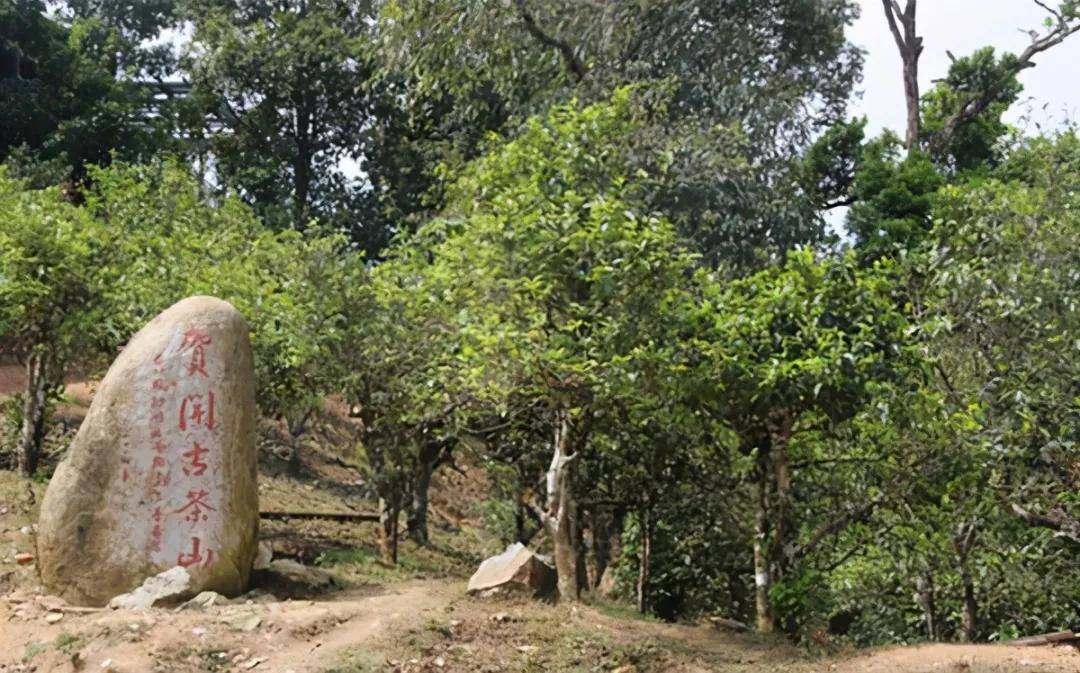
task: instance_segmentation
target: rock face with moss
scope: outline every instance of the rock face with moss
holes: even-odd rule
[[[147,578],[177,566],[187,569],[192,594],[207,590],[234,595],[246,589],[255,555],[258,514],[256,475],[254,377],[248,325],[239,312],[228,303],[209,297],[190,297],[165,310],[135,335],[104,377],[83,424],[50,483],[42,505],[38,541],[38,561],[44,585],[73,604],[103,605],[116,595],[133,590]]]

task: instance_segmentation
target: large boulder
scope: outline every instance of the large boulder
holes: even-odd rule
[[[468,593],[480,593],[523,592],[538,597],[547,597],[554,593],[556,585],[556,570],[551,564],[520,543],[516,543],[507,547],[505,551],[484,561],[470,579],[468,585]]]
[[[229,303],[210,297],[190,297],[161,313],[136,334],[108,371],[69,450],[51,480],[42,504],[38,538],[38,562],[44,586],[74,604],[105,605],[111,598],[139,587],[144,580],[179,565],[190,575],[189,592],[193,595],[206,589],[233,596],[245,590],[256,553],[258,517],[256,473],[254,378],[248,324]]]

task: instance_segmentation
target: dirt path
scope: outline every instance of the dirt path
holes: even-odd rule
[[[1080,650],[1070,646],[1045,647],[1026,647],[1003,644],[931,644],[905,647],[895,646],[856,651],[825,658],[814,657],[781,641],[719,631],[712,627],[662,624],[623,620],[597,615],[587,621],[626,638],[642,640],[655,639],[668,643],[670,649],[694,652],[705,670],[736,673],[931,673],[1080,673]]]
[[[222,672],[323,673],[358,657],[379,667],[341,670],[382,670],[388,657],[395,660],[393,670],[408,673],[443,671],[607,670],[694,673],[1072,673],[1080,672],[1080,653],[1072,648],[945,644],[877,649],[824,658],[814,657],[780,639],[725,633],[709,626],[671,625],[607,615],[591,607],[553,606],[532,601],[483,601],[464,597],[461,583],[434,580],[404,584],[375,593],[362,590],[344,591],[319,601],[242,602],[188,610],[102,610],[88,613],[70,609],[51,597],[16,591],[0,599],[0,673],[99,671],[103,673],[171,673]]]
[[[1070,646],[1049,647],[1045,646],[1027,647],[981,644],[934,644],[910,647],[891,647],[866,652],[832,664],[828,670],[838,673],[1019,673],[1077,673],[1080,669],[1080,652]]]
[[[257,671],[317,673],[337,663],[345,651],[386,633],[423,620],[446,605],[450,598],[446,585],[425,582],[406,585],[376,595],[345,591],[330,600],[232,604],[180,611],[157,609],[144,611],[112,610],[83,614],[62,611],[62,606],[46,597],[12,593],[0,602],[0,672],[31,671],[57,673],[82,670],[121,673],[183,673],[199,671]]]

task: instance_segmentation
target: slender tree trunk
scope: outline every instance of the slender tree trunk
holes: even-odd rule
[[[576,566],[577,576],[577,584],[579,593],[583,591],[588,591],[592,585],[589,578],[588,567],[588,547],[586,543],[584,531],[586,530],[583,522],[588,519],[579,510],[576,542],[577,556]]]
[[[924,614],[924,620],[926,627],[928,639],[932,641],[937,640],[935,593],[935,589],[934,578],[932,572],[928,570],[924,575],[918,577],[916,581],[916,599]]]
[[[26,361],[26,384],[20,435],[17,447],[18,470],[26,476],[32,476],[38,468],[44,436],[47,399],[49,384],[48,356],[41,353],[34,353]]]
[[[380,496],[379,501],[380,541],[380,554],[384,563],[396,565],[398,560],[398,521],[400,509],[394,497]]]
[[[599,577],[598,582],[598,588],[601,595],[608,596],[614,595],[615,587],[615,574],[622,558],[622,537],[624,525],[625,515],[621,508],[617,508],[611,515],[606,532],[607,542],[605,543],[607,560],[602,571],[598,570]]]
[[[975,518],[962,524],[954,539],[963,591],[963,603],[962,640],[972,643],[975,639],[977,628],[977,603],[974,579],[970,569],[970,553],[974,547],[978,530],[978,522]]]
[[[773,494],[776,482],[777,468],[773,454],[771,426],[762,428],[756,434],[755,442],[757,450],[756,463],[757,484],[755,491],[754,536],[753,542],[756,627],[759,632],[768,633],[775,631],[775,618],[769,595],[774,582],[773,571],[777,562],[780,547],[777,543],[774,529]]]
[[[788,545],[793,526],[790,520],[790,503],[791,477],[786,447],[792,432],[794,415],[785,411],[774,416],[759,439],[757,461],[758,482],[756,492],[754,551],[756,624],[758,632],[768,633],[776,630],[775,615],[769,595],[771,589],[792,565]]]
[[[593,547],[593,570],[590,587],[594,589],[598,588],[604,573],[607,568],[611,558],[611,541],[610,537],[611,521],[610,513],[596,506],[591,513],[591,524]]]
[[[560,408],[556,413],[555,431],[553,441],[553,457],[547,473],[547,495],[545,523],[553,543],[555,564],[558,575],[558,588],[561,599],[575,602],[580,599],[578,539],[578,509],[573,487],[573,477],[577,456],[577,445],[585,438],[577,436],[569,410]]]
[[[639,525],[640,529],[640,543],[641,547],[636,591],[637,595],[637,608],[640,613],[645,613],[650,607],[648,600],[651,568],[652,535],[653,523],[650,509],[647,505],[641,512]]]
[[[974,642],[976,637],[977,621],[977,603],[973,578],[969,570],[965,567],[962,573],[963,592],[964,596],[963,629],[963,640],[969,642]]]
[[[310,213],[310,191],[312,179],[312,112],[309,106],[307,84],[302,77],[297,82],[297,90],[294,94],[294,102],[296,106],[296,127],[295,131],[296,153],[293,166],[294,192],[293,196],[294,200],[293,226],[298,230],[306,229]]]
[[[769,471],[760,471],[757,487],[754,526],[754,541],[753,545],[755,580],[755,593],[756,627],[759,632],[770,633],[775,629],[769,597],[769,591],[771,587],[768,552],[768,522],[769,510],[768,491]]]
[[[790,471],[787,447],[792,433],[793,418],[791,414],[784,413],[778,416],[770,426],[770,453],[774,492],[774,498],[771,504],[775,530],[772,539],[773,549],[771,555],[772,574],[769,584],[774,584],[790,571],[794,561],[790,556],[789,544],[791,535],[796,528],[791,520],[790,502],[792,481]]]

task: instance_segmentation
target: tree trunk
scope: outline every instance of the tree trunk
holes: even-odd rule
[[[302,75],[296,83],[297,89],[294,93],[293,100],[296,107],[296,122],[295,134],[296,152],[293,163],[294,182],[293,189],[293,227],[301,231],[306,229],[310,212],[309,206],[312,177],[312,161],[313,157],[312,138],[312,112],[309,106],[308,87]]]
[[[589,576],[588,569],[588,547],[585,540],[583,521],[587,520],[587,516],[581,514],[579,509],[578,519],[576,549],[577,547],[577,559],[576,563],[577,577],[578,592],[587,591],[592,587]]]
[[[429,493],[432,477],[439,464],[443,446],[441,442],[426,442],[421,445],[414,471],[410,502],[406,524],[408,534],[417,544],[425,545],[429,543],[428,518]]]
[[[49,383],[49,375],[48,358],[45,354],[35,353],[28,358],[26,364],[26,384],[19,441],[17,447],[18,470],[25,476],[32,476],[38,468],[45,431],[46,411]]]
[[[651,567],[652,519],[650,510],[646,508],[641,511],[639,526],[640,530],[640,550],[639,569],[636,589],[637,597],[637,608],[640,613],[644,613],[649,609],[648,596]]]
[[[792,433],[795,418],[792,413],[785,411],[773,415],[758,437],[756,505],[754,521],[755,534],[753,547],[754,555],[756,624],[758,632],[767,633],[776,630],[775,615],[769,595],[771,589],[795,563],[788,543],[794,527],[790,520],[790,502],[791,478],[787,452],[787,445]]]
[[[920,117],[919,102],[920,98],[918,78],[918,56],[915,56],[904,62],[903,70],[904,86],[907,109],[907,119],[905,141],[905,148],[909,151],[918,144],[920,132]]]
[[[611,514],[596,506],[591,513],[591,522],[593,553],[593,570],[591,577],[590,588],[595,589],[599,587],[602,578],[611,558]]]
[[[935,592],[934,578],[932,572],[928,570],[925,575],[919,576],[916,580],[916,600],[923,612],[927,633],[928,639],[932,641],[937,640]]]
[[[774,496],[771,506],[771,517],[774,522],[772,540],[770,585],[774,584],[792,569],[794,563],[789,542],[791,535],[796,528],[791,520],[790,504],[791,478],[787,449],[793,427],[793,415],[784,413],[777,416],[770,425],[769,448],[773,480]]]
[[[615,575],[622,557],[622,536],[624,525],[625,515],[621,508],[616,508],[608,521],[604,546],[606,550],[606,562],[602,570],[599,569],[599,554],[598,558],[598,590],[602,596],[609,597],[614,595],[616,582]]]
[[[962,573],[962,578],[964,598],[963,629],[963,640],[969,642],[974,642],[976,636],[977,614],[977,603],[973,578],[965,566],[965,568]]]
[[[554,546],[554,557],[558,579],[558,588],[561,599],[575,602],[580,599],[578,539],[578,513],[576,497],[573,491],[573,477],[579,442],[584,440],[575,429],[569,410],[561,408],[556,412],[555,431],[553,441],[553,456],[546,478],[547,494],[545,523]]]
[[[962,640],[970,642],[975,641],[977,626],[977,603],[974,580],[969,567],[970,554],[975,544],[979,524],[977,519],[972,519],[964,523],[959,529],[954,539],[963,591],[963,603]]]
[[[887,20],[901,56],[903,66],[902,73],[907,111],[907,121],[905,139],[905,148],[909,150],[918,145],[920,130],[919,88],[918,77],[918,64],[923,48],[923,39],[916,35],[916,12],[917,0],[908,0],[902,13],[894,0],[883,0]]]
[[[774,629],[774,622],[769,598],[770,582],[768,551],[768,492],[769,470],[760,470],[757,488],[757,498],[754,522],[755,535],[753,544],[755,584],[756,629],[762,633],[771,633]]]
[[[380,554],[383,562],[392,565],[396,565],[398,560],[398,515],[400,510],[394,498],[380,496],[379,501],[380,536]]]

